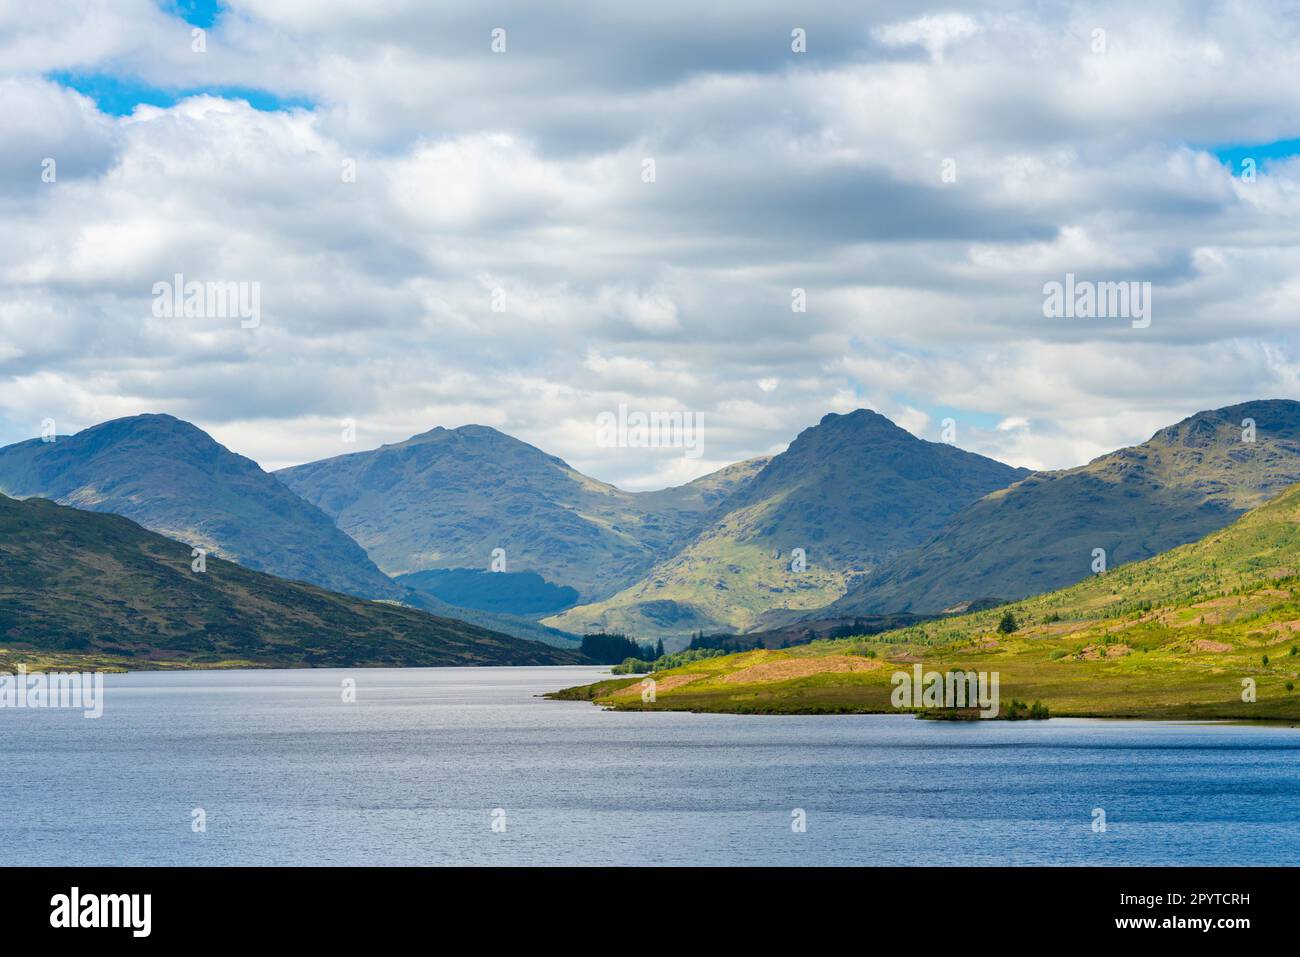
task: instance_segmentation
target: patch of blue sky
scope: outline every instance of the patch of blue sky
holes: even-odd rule
[[[1243,161],[1249,159],[1254,160],[1256,167],[1262,170],[1270,164],[1300,156],[1300,137],[1259,144],[1245,144],[1210,146],[1204,148],[1221,161],[1229,166],[1236,175],[1243,170]]]
[[[207,29],[213,25],[223,5],[217,0],[167,0],[159,5],[164,11],[178,17],[191,25]]]
[[[138,105],[146,105],[167,108],[187,97],[205,94],[223,98],[245,100],[252,108],[262,111],[275,111],[299,108],[312,109],[316,104],[305,97],[287,97],[262,89],[227,86],[209,86],[180,89],[167,89],[150,84],[136,78],[102,73],[90,73],[86,74],[58,71],[47,75],[48,79],[81,93],[94,101],[101,112],[111,115],[120,116],[131,114]]]
[[[43,422],[17,422],[0,415],[0,447],[39,437],[42,433]]]
[[[956,426],[959,439],[963,427],[992,432],[1006,417],[1000,414],[956,408],[950,406],[914,401],[904,396],[899,396],[898,402],[923,411],[929,416],[934,429],[940,430],[945,419],[952,419]],[[936,439],[938,436],[922,436],[922,438]]]

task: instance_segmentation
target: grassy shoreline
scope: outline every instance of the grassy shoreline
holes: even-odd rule
[[[919,665],[926,672],[971,671],[999,676],[1001,703],[1042,701],[1053,716],[1177,720],[1300,721],[1300,486],[1294,486],[1278,498],[1203,539],[1143,561],[1092,576],[1071,587],[965,616],[930,620],[890,632],[706,659],[654,674],[655,701],[643,701],[636,677],[557,693],[617,709],[782,714],[893,713],[891,676]]]
[[[779,651],[766,650],[710,659],[649,676],[613,678],[561,690],[545,696],[554,700],[586,701],[614,710],[750,714],[919,714],[929,709],[894,707],[892,676],[899,671],[910,673],[918,662],[926,673],[953,670],[999,673],[1003,720],[1011,700],[1044,703],[1053,717],[1167,720],[1300,721],[1300,695],[1286,687],[1297,683],[1300,660],[1286,652],[1277,665],[1264,666],[1258,656],[1208,652],[1200,656],[1178,657],[1155,650],[1105,657],[1053,657],[1058,641],[1019,636],[982,649],[922,649],[854,639],[821,642]],[[1242,678],[1254,680],[1256,701],[1242,701]],[[641,698],[646,677],[655,680],[654,701]]]

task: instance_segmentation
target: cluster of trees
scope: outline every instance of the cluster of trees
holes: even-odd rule
[[[763,647],[762,637],[737,635],[729,633],[724,633],[706,636],[702,630],[697,633],[693,633],[686,650],[709,650],[722,649],[732,652],[752,650]]]
[[[662,639],[656,644],[639,644],[623,634],[615,633],[585,634],[582,639],[581,652],[584,657],[601,664],[618,664],[630,658],[640,660],[653,661],[665,655]]]
[[[1006,709],[1004,717],[1009,720],[1043,720],[1050,718],[1050,709],[1039,701],[1037,701],[1030,705],[1013,698],[1010,704]]]
[[[653,661],[630,658],[610,669],[613,674],[642,674],[669,670],[704,659],[729,654],[725,649],[695,649],[666,654]]]

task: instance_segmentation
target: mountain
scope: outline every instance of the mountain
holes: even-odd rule
[[[682,524],[687,535],[695,531],[694,516],[707,515],[721,507],[737,491],[749,483],[771,460],[772,456],[759,456],[726,466],[684,485],[654,491],[631,493],[642,510],[653,513],[687,512],[688,520]]]
[[[574,604],[579,596],[576,590],[568,586],[557,586],[547,582],[535,572],[506,572],[496,573],[486,570],[462,569],[433,569],[399,576],[396,580],[399,585],[424,592],[451,605],[502,614],[541,615],[556,612]]]
[[[889,561],[898,552],[927,540],[961,507],[1026,475],[1026,471],[948,445],[920,440],[877,413],[862,409],[845,415],[831,414],[799,434],[786,451],[772,458],[760,472],[726,498],[707,525],[673,556],[659,563],[637,582],[605,601],[583,605],[547,619],[545,623],[573,632],[618,631],[641,638],[680,636],[696,630],[743,630],[782,623],[783,611],[823,607],[842,595],[851,580]],[[794,549],[803,549],[806,568],[796,570]]]
[[[540,642],[562,648],[574,650],[580,646],[581,636],[543,625],[533,618],[508,613],[489,611],[450,603],[429,592],[416,588],[409,588],[404,595],[403,603],[441,617],[453,618],[473,624],[482,628],[530,641]]]
[[[153,531],[256,570],[364,597],[400,598],[403,593],[328,516],[293,493],[254,462],[226,449],[197,427],[168,415],[143,415],[106,422],[51,442],[35,439],[0,449],[0,493],[19,498],[42,497],[79,508],[122,515]]]
[[[988,611],[924,622],[890,633],[707,659],[655,674],[656,701],[643,703],[639,678],[603,682],[560,692],[557,697],[595,701],[606,707],[692,711],[790,713],[896,712],[891,699],[897,674],[967,672],[999,675],[1001,714],[1007,717],[1012,700],[1041,701],[1053,716],[1287,720],[1300,718],[1300,495],[1300,484],[1224,528],[1157,556],[1090,577],[1073,586]]]
[[[504,550],[504,572],[535,572],[552,585],[574,588],[584,600],[605,595],[630,581],[697,524],[701,516],[751,478],[762,462],[739,464],[676,489],[633,494],[585,476],[560,459],[492,428],[469,424],[452,430],[440,427],[395,444],[289,468],[276,473],[287,487],[324,511],[363,548],[384,572],[396,576],[434,569],[489,569],[496,549]]]
[[[980,599],[1012,600],[1070,585],[1092,573],[1093,549],[1105,549],[1108,568],[1147,558],[1215,531],[1300,479],[1300,402],[1267,399],[1199,413],[1156,433],[1148,442],[1099,457],[1086,465],[1064,471],[1039,473],[970,505],[927,543],[860,582],[842,599],[818,614],[823,617],[905,612],[934,613]],[[1243,441],[1243,421],[1255,421],[1255,442]]]
[[[248,665],[281,667],[320,666],[417,666],[503,664],[526,665],[577,663],[580,658],[573,652],[521,640],[383,601],[368,601],[277,578],[210,556],[202,573],[192,571],[190,547],[144,529],[125,518],[67,507],[37,498],[20,501],[0,495],[0,640],[7,662],[57,655],[91,656],[95,661],[137,667]]]

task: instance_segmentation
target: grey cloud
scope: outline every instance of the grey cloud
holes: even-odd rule
[[[188,55],[173,20],[129,4],[106,12],[100,41],[60,33],[59,18],[38,21],[24,40],[0,31],[0,49],[25,72],[0,89],[14,104],[0,126],[0,424],[13,431],[47,416],[81,424],[138,411],[171,411],[216,431],[238,450],[280,465],[336,451],[337,419],[351,416],[377,444],[440,425],[486,422],[531,440],[600,477],[639,487],[681,476],[672,458],[594,449],[588,424],[619,402],[704,412],[712,464],[774,450],[827,411],[866,405],[914,422],[938,406],[1030,420],[1026,429],[968,431],[979,450],[1018,462],[1066,466],[1202,407],[1296,390],[1296,193],[1300,163],[1273,166],[1250,190],[1189,144],[1271,134],[1300,113],[1292,72],[1295,28],[1266,10],[1242,23],[1212,7],[1088,5],[1066,13],[1011,2],[965,8],[978,29],[933,56],[923,43],[885,44],[875,29],[915,15],[889,4],[731,5],[409,5],[359,21],[353,4],[236,4],[214,31],[208,59]],[[74,95],[31,77],[74,61],[182,86],[205,82],[312,94],[320,109],[269,114],[203,98],[123,120],[101,116]],[[1069,270],[1084,278],[1152,280],[1159,296],[1151,330],[1043,319],[1041,285]],[[149,286],[178,272],[193,278],[260,281],[265,321],[253,334],[219,322],[154,319]],[[32,194],[26,153],[61,150],[59,190]],[[1109,60],[1085,59],[1088,24],[1109,25]],[[487,53],[488,29],[510,29],[510,53]],[[810,54],[789,54],[789,28],[808,28]],[[957,157],[958,182],[940,183],[939,161]],[[790,311],[793,286],[808,290],[808,313]],[[658,182],[640,182],[642,157],[657,159]],[[502,286],[509,309],[493,313],[489,294]],[[357,160],[357,183],[342,182],[341,162]]]

